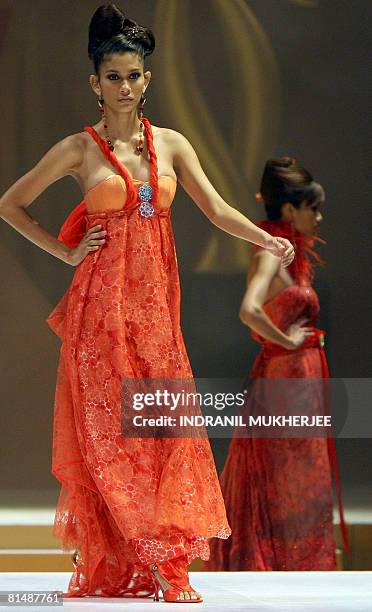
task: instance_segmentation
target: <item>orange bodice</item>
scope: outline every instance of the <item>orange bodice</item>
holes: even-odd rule
[[[87,211],[88,214],[100,212],[106,212],[110,210],[117,210],[133,208],[139,203],[127,205],[127,190],[124,178],[118,174],[113,174],[104,179],[88,190],[84,197]],[[174,199],[177,187],[177,180],[170,176],[164,175],[158,177],[159,191],[158,199],[154,206],[156,211],[160,212],[169,210]],[[131,179],[136,187],[146,183],[147,182],[136,179]]]

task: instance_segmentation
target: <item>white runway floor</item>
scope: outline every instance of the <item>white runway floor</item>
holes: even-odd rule
[[[227,573],[191,572],[192,586],[203,594],[205,601],[201,604],[194,604],[193,610],[252,612],[268,611],[273,612],[372,612],[372,572],[235,572]],[[162,601],[156,603],[149,599],[115,599],[92,597],[63,600],[63,606],[43,607],[11,607],[0,605],[0,610],[8,612],[12,609],[28,611],[59,610],[80,610],[88,612],[107,612],[133,609],[137,612],[164,610],[170,612],[174,610],[180,612],[180,606],[189,604],[167,604]],[[63,573],[0,573],[0,590],[30,590],[60,590],[65,591],[71,574]]]

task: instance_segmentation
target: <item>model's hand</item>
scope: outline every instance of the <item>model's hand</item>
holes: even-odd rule
[[[106,230],[98,231],[102,229],[102,225],[97,225],[90,228],[86,233],[84,237],[81,241],[77,247],[71,249],[68,255],[67,263],[73,266],[77,266],[84,260],[86,256],[89,252],[98,250],[105,242],[105,238],[101,238],[106,235]]]
[[[297,321],[297,322],[290,325],[285,332],[289,340],[289,344],[288,349],[295,349],[302,345],[305,340],[307,336],[315,335],[311,327],[301,326],[309,319],[303,318]]]
[[[295,251],[292,243],[288,240],[282,237],[273,237],[268,246],[264,247],[275,256],[281,258],[281,264],[285,267],[289,266],[292,262],[295,256]]]

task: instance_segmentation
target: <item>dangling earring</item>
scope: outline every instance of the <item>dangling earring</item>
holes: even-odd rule
[[[100,95],[98,99],[98,104],[101,115],[101,119],[103,117],[104,113],[104,100]]]
[[[144,91],[141,95],[140,101],[138,107],[138,116],[140,120],[139,137],[138,145],[136,147],[136,153],[140,155],[143,151],[144,145],[144,125],[142,121],[144,107],[146,100],[144,97]]]
[[[101,113],[101,120],[103,121],[103,125],[105,132],[105,138],[109,148],[112,151],[114,151],[114,147],[111,141],[107,131],[107,125],[105,113],[104,103],[104,99],[100,96],[98,99],[98,103],[99,109]]]

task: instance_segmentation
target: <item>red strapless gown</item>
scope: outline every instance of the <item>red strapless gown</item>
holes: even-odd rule
[[[105,244],[98,251],[88,254],[76,269],[71,285],[46,321],[62,340],[55,397],[52,472],[61,483],[53,534],[62,541],[63,550],[80,549],[80,560],[71,578],[65,598],[90,595],[115,596],[142,596],[154,593],[153,580],[148,569],[149,563],[183,559],[189,563],[195,558],[207,559],[209,555],[208,537],[228,538],[230,532],[212,453],[207,439],[175,439],[125,438],[121,433],[121,407],[120,394],[122,378],[193,378],[180,326],[180,289],[176,253],[170,215],[171,206],[176,190],[176,181],[170,177],[159,177],[154,217],[146,218],[139,214],[138,187],[144,182],[128,178],[128,173],[114,157],[108,153],[103,141],[95,138],[105,154],[121,173],[110,176],[88,191],[83,202],[73,212],[67,225],[76,235],[99,223],[107,230]],[[152,140],[151,125],[146,122],[147,136]],[[136,196],[128,199],[128,186]]]
[[[348,546],[342,507],[339,479],[333,438],[233,438],[220,480],[232,535],[227,541],[212,541],[211,554],[205,568],[212,571],[263,571],[336,570],[335,550],[336,546],[333,528],[332,467],[335,476],[339,498],[342,531],[346,551]],[[307,338],[299,350],[290,351],[264,339],[253,331],[252,337],[263,344],[247,380],[251,378],[328,378],[329,374],[322,341],[325,332],[314,327],[315,335]],[[312,286],[295,283],[281,291],[264,305],[264,310],[276,326],[283,331],[291,324],[304,317],[308,318],[307,326],[315,326],[319,311],[318,297]],[[281,230],[281,225],[275,224],[272,234],[288,236]],[[302,249],[299,243],[296,252],[301,262]],[[269,232],[270,224],[260,223]]]

